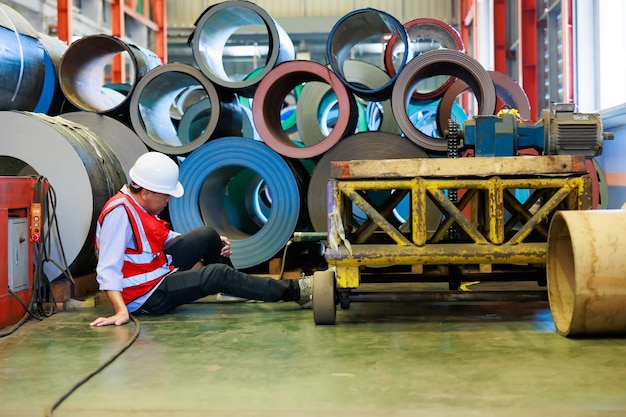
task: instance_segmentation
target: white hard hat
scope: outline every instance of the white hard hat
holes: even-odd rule
[[[129,172],[130,179],[139,186],[151,191],[170,195],[174,197],[181,197],[184,193],[184,189],[182,185],[178,180],[179,176],[179,171],[178,166],[174,161],[164,154],[157,152],[148,152],[139,157]]]

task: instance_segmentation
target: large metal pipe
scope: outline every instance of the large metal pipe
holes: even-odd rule
[[[548,238],[547,267],[547,280],[550,308],[557,331],[561,335],[570,337],[587,335],[626,334],[626,261],[626,210],[594,210],[592,211],[558,211],[551,222]]]

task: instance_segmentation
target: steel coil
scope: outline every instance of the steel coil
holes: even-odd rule
[[[217,85],[234,90],[239,94],[248,97],[252,97],[256,88],[261,80],[277,65],[283,62],[295,59],[295,49],[291,40],[283,28],[261,7],[249,1],[239,0],[235,1],[225,1],[208,7],[195,23],[196,28],[189,39],[193,57],[199,68],[209,79]],[[262,68],[255,71],[254,75],[242,80],[236,79],[225,72],[223,58],[223,52],[231,35],[243,28],[251,26],[256,26],[267,32],[268,48],[266,60]]]
[[[307,205],[310,219],[314,229],[319,232],[327,232],[328,213],[327,189],[330,173],[330,162],[335,161],[392,159],[415,158],[424,158],[429,157],[420,147],[396,134],[376,132],[364,132],[347,137],[321,157],[311,175],[308,191]],[[428,225],[434,230],[439,223],[441,217],[434,205],[428,212]],[[408,209],[403,213],[398,216],[408,218]]]
[[[464,52],[465,48],[464,44],[457,30],[445,22],[436,19],[428,18],[420,18],[409,21],[403,25],[407,32],[414,57],[429,50],[444,48]],[[392,36],[388,42],[385,49],[385,67],[388,74],[395,75],[399,66],[398,61],[402,59],[403,47],[397,36]],[[413,99],[420,100],[426,100],[439,98],[450,86],[455,81],[454,77],[443,76],[439,83],[434,83],[431,89],[426,91],[416,90],[413,95]]]
[[[444,49],[428,51],[416,57],[400,72],[392,93],[392,107],[397,121],[401,130],[408,139],[425,148],[433,151],[444,152],[447,148],[447,141],[437,138],[425,134],[415,127],[408,114],[407,107],[418,83],[423,79],[437,75],[447,75],[457,77],[466,82],[473,92],[478,102],[478,115],[493,115],[496,104],[496,94],[494,85],[486,69],[476,60],[463,52]]]
[[[366,8],[353,11],[340,18],[332,29],[328,37],[326,50],[328,63],[333,71],[348,88],[352,92],[358,96],[371,101],[384,101],[390,97],[393,85],[397,78],[397,74],[391,76],[387,82],[373,87],[361,85],[350,81],[348,73],[344,65],[348,60],[353,59],[355,48],[361,47],[366,48],[372,45],[367,44],[379,45],[382,54],[383,45],[382,40],[386,37],[396,35],[404,48],[398,63],[398,73],[413,56],[413,50],[409,46],[409,40],[408,35],[404,27],[397,19],[385,12],[370,8]]]
[[[242,124],[242,117],[239,103],[234,93],[219,89],[212,83],[197,69],[187,64],[175,63],[162,65],[152,70],[138,82],[132,94],[129,111],[131,125],[140,138],[150,148],[170,155],[186,155],[201,146],[212,138],[226,136],[241,136]]]
[[[266,75],[259,85],[253,99],[252,108],[254,123],[261,138],[270,147],[282,155],[294,158],[308,158],[315,157],[324,153],[338,142],[345,136],[354,133],[358,119],[358,115],[354,96],[350,93],[346,87],[330,69],[318,63],[311,61],[296,60],[280,64]],[[313,81],[327,83],[337,98],[338,115],[333,129],[326,138],[310,146],[299,145],[293,142],[283,128],[280,115],[285,99],[291,91],[302,84]]]
[[[129,101],[129,96],[104,87],[103,84],[107,67],[115,56],[119,54],[127,55],[131,70],[129,74],[130,95],[138,81],[152,69],[162,64],[161,60],[152,52],[113,36],[101,34],[86,36],[72,43],[63,56],[60,64],[59,75],[61,89],[69,101],[80,110],[96,112],[119,118],[123,118],[127,116]]]
[[[0,74],[2,81],[0,85],[0,110],[18,110],[33,111],[37,107],[46,79],[46,51],[37,39],[18,32],[14,29],[0,27],[0,42],[3,46],[0,50]]]
[[[497,98],[501,100],[503,104],[518,110],[520,117],[525,120],[530,120],[530,104],[527,96],[525,92],[517,82],[508,76],[499,72],[493,71],[487,71],[494,85]],[[437,112],[437,124],[440,133],[447,129],[448,120],[450,119],[453,105],[460,94],[469,89],[467,83],[462,80],[456,80],[443,95],[439,104]]]
[[[67,45],[55,38],[43,34],[39,34],[39,40],[44,48],[45,52],[44,63],[45,61],[45,73],[44,84],[36,107],[33,112],[41,113],[45,113],[49,115],[58,115],[61,111],[66,99],[60,86],[58,73],[63,55],[67,49]]]
[[[34,27],[21,15],[15,10],[0,3],[0,41],[3,47],[0,53],[0,74],[3,82],[0,88],[0,110],[12,110],[33,111],[39,113],[58,114],[59,110],[65,99],[58,82],[58,69],[61,58],[68,47],[63,42],[36,31]]]
[[[327,126],[334,126],[334,120],[323,120],[321,116],[329,112],[322,109],[336,108],[337,100],[328,84],[317,82],[310,82],[304,86],[297,103],[296,117],[297,121],[296,125],[304,144],[310,146],[322,141],[330,133],[323,128]],[[363,122],[363,127],[357,126],[359,132],[368,130],[372,130],[393,133],[401,133],[394,117],[390,99],[379,103],[381,110],[377,113],[373,112],[367,113],[359,107],[359,122]],[[350,82],[367,87],[377,86],[388,82],[390,78],[384,71],[374,65],[362,61],[348,60],[344,66],[348,78]]]
[[[15,175],[27,168],[37,175],[45,177],[54,190],[56,204],[54,208],[59,230],[49,223],[50,236],[48,260],[44,266],[44,272],[50,281],[62,277],[67,265],[71,273],[78,276],[93,272],[96,260],[93,246],[95,234],[95,222],[104,204],[126,181],[123,168],[109,146],[91,131],[66,119],[27,112],[3,111],[0,115],[0,122],[7,137],[16,139],[3,142],[0,163],[0,175]]]
[[[301,218],[301,209],[304,196],[304,186],[298,182],[289,164],[278,154],[262,142],[240,137],[226,137],[214,140],[194,150],[182,163],[180,169],[180,180],[185,188],[185,194],[180,198],[172,199],[169,208],[172,225],[175,230],[183,233],[203,225],[209,225],[230,238],[233,251],[231,259],[234,265],[239,268],[251,267],[267,261],[279,252],[290,238]],[[238,184],[234,190],[232,184]]]
[[[133,130],[122,123],[110,117],[91,112],[72,112],[60,114],[60,117],[90,130],[101,140],[109,146],[121,165],[126,177],[126,181],[129,182],[128,173],[138,157],[149,150]]]

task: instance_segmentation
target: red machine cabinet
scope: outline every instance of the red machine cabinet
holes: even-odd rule
[[[31,217],[31,208],[34,201],[35,179],[30,177],[0,177],[0,328],[8,327],[18,322],[26,313],[16,296],[20,299],[25,306],[30,305],[33,289],[33,246],[31,240],[33,223]],[[25,262],[28,269],[28,284],[27,289],[23,286],[15,287],[14,295],[9,292],[10,267],[9,263],[14,261],[14,253],[9,254],[10,240],[9,224],[23,224],[23,218],[31,230],[27,227],[25,236],[18,236],[19,245],[26,245],[27,261],[20,260],[21,263]],[[10,219],[21,220],[16,222]]]

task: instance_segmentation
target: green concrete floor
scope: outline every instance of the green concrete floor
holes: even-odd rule
[[[520,302],[463,302],[435,303],[395,302],[353,303],[350,310],[338,310],[336,326],[315,326],[311,310],[302,310],[294,303],[218,303],[210,297],[161,317],[140,317],[140,334],[136,342],[115,361],[76,390],[54,411],[54,417],[85,416],[237,416],[396,416],[499,416],[626,416],[626,338],[567,339],[556,334],[546,301]],[[40,322],[30,320],[12,335],[0,339],[0,417],[40,416],[74,384],[103,363],[132,337],[136,325],[90,329],[89,321],[112,310],[105,301],[94,308],[60,312]]]

